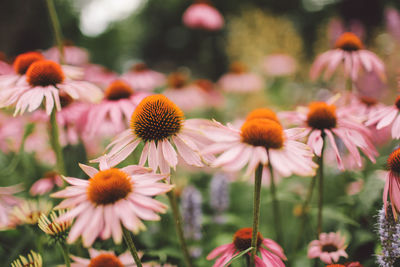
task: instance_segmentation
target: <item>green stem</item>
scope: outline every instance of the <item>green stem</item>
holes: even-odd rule
[[[270,185],[272,201],[273,209],[273,214],[276,232],[277,234],[277,238],[276,240],[280,245],[282,241],[282,231],[280,219],[280,214],[279,203],[277,197],[276,187],[274,179],[274,175],[273,168],[269,161],[268,165],[270,176]],[[268,159],[270,159],[269,149],[268,151],[267,149]]]
[[[192,267],[190,256],[186,242],[184,237],[182,225],[182,220],[177,201],[175,194],[175,190],[173,189],[167,193],[167,194],[173,214],[174,222],[177,234],[183,254],[184,258],[185,265],[188,267]],[[172,179],[171,182],[172,184]]]
[[[52,25],[53,29],[55,35],[56,43],[58,47],[60,55],[60,63],[63,64],[64,62],[64,52],[62,40],[63,40],[62,36],[62,32],[61,29],[56,10],[54,4],[53,0],[46,0],[46,2],[48,10]]]
[[[322,220],[323,200],[323,157],[325,145],[325,136],[326,135],[322,134],[323,144],[322,143],[321,155],[322,156],[318,157],[318,166],[319,186],[319,190],[318,209],[318,215],[317,234],[318,232],[317,239],[322,230]]]
[[[64,242],[58,244],[60,245],[63,255],[64,259],[66,266],[66,267],[70,267],[70,263],[69,250],[68,245]]]
[[[124,227],[122,226],[124,240],[128,247],[133,257],[137,267],[142,267],[142,264],[138,255],[138,253],[133,241],[131,233]]]
[[[255,175],[254,191],[253,202],[253,219],[252,236],[251,247],[253,247],[253,250],[251,252],[250,262],[249,267],[253,267],[255,262],[254,260],[257,252],[257,240],[259,225],[260,211],[261,187],[262,175],[263,165],[259,164],[256,170]]]
[[[63,156],[62,148],[59,142],[59,130],[56,118],[56,111],[54,107],[51,113],[49,129],[50,131],[50,142],[53,149],[55,153],[57,162],[57,169],[60,174],[65,175],[66,175]]]

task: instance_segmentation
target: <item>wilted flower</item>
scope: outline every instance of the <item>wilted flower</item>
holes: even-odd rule
[[[202,197],[200,192],[193,186],[189,186],[183,189],[181,199],[182,213],[184,225],[184,230],[186,238],[190,238],[194,240],[200,240],[202,236],[201,230],[202,224]]]
[[[330,264],[338,261],[341,256],[347,258],[348,256],[345,250],[347,246],[345,243],[345,238],[338,233],[331,232],[329,233],[321,233],[318,240],[315,240],[310,243],[308,249],[308,258],[312,259],[313,258],[318,258],[325,263]]]
[[[19,259],[17,259],[11,263],[11,267],[42,267],[42,259],[41,255],[31,250],[27,257],[21,255],[20,254]]]
[[[72,222],[72,220],[68,220],[61,222],[57,222],[58,218],[66,213],[66,210],[62,210],[54,211],[54,210],[48,215],[50,216],[46,216],[43,212],[41,215],[38,221],[38,225],[41,230],[51,237],[51,240],[53,240],[56,242],[65,242],[66,239],[70,229]]]

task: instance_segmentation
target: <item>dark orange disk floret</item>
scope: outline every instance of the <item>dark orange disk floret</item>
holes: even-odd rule
[[[88,267],[122,267],[124,266],[120,260],[119,259],[119,258],[114,255],[110,253],[103,253],[91,259],[91,260]]]
[[[212,82],[206,79],[199,79],[194,82],[200,89],[201,89],[206,92],[211,92],[215,90],[214,85]]]
[[[230,66],[229,70],[230,70],[231,73],[239,74],[244,73],[246,73],[248,70],[247,66],[243,63],[239,62],[233,62]]]
[[[62,108],[66,107],[75,101],[74,100],[74,99],[69,95],[65,92],[63,91],[59,91],[59,93],[60,103]]]
[[[251,247],[252,233],[252,228],[248,227],[250,228],[244,228],[240,229],[234,234],[233,243],[237,249],[242,251],[247,249]],[[262,244],[263,238],[260,232],[258,232],[257,235],[257,248]]]
[[[256,146],[261,146],[267,149],[278,149],[283,147],[284,141],[284,133],[283,129],[281,125],[275,121],[268,119],[257,119],[248,120],[242,125],[241,130],[242,141],[251,145]]]
[[[181,129],[184,118],[184,114],[181,109],[165,96],[163,95],[152,95],[143,99],[136,108],[131,119],[131,128],[134,134],[145,141],[158,141],[176,135]]]
[[[37,52],[29,52],[25,53],[18,55],[14,61],[13,65],[15,72],[22,75],[25,74],[27,70],[33,62],[44,59],[44,57],[41,53]]]
[[[181,72],[174,72],[170,74],[167,79],[167,82],[170,88],[179,89],[183,88],[187,83],[188,79],[187,75]]]
[[[40,86],[44,87],[46,86],[55,85],[63,82],[65,78],[64,74],[60,65],[55,62],[48,60],[40,60],[31,64],[26,73],[27,78],[27,82],[32,86]]]
[[[327,253],[338,251],[338,249],[337,245],[333,244],[326,244],[322,246],[321,251],[324,252],[329,252]]]
[[[353,33],[349,32],[345,32],[336,40],[335,47],[346,51],[356,51],[362,49],[363,49],[363,44],[359,37]]]
[[[337,123],[336,111],[336,107],[333,105],[328,105],[327,103],[323,102],[312,102],[309,106],[309,111],[307,117],[307,122],[308,126],[312,127],[312,128],[321,130],[335,128]]]
[[[131,68],[132,71],[136,72],[140,72],[148,70],[148,68],[146,64],[144,63],[138,63],[134,65]]]
[[[128,175],[124,172],[120,170],[115,168],[111,168],[97,173],[89,180],[89,185],[87,191],[88,198],[93,204],[98,205],[105,205],[114,203],[119,200],[125,198],[132,190],[133,186]]]
[[[376,105],[378,102],[379,101],[375,98],[367,96],[360,96],[359,99],[362,103],[369,107]]]
[[[120,80],[115,80],[107,87],[104,93],[104,98],[113,101],[117,101],[117,100],[129,98],[134,92],[132,88],[129,84],[124,81]]]
[[[394,150],[389,156],[387,160],[387,165],[390,171],[395,173],[399,175],[400,175],[400,148]]]
[[[397,96],[395,102],[395,106],[398,107],[396,108],[400,110],[400,96]]]
[[[278,118],[275,112],[270,109],[266,108],[260,108],[252,111],[247,115],[246,120],[259,119],[268,119],[278,122],[276,123],[280,123]]]

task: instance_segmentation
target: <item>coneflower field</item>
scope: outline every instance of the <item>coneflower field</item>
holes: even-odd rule
[[[16,0],[0,2],[0,266],[25,267],[31,266],[102,267],[227,267],[397,267],[400,263],[400,2],[392,0],[297,0],[290,1],[154,0]]]

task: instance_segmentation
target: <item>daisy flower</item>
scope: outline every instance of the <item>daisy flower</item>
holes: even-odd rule
[[[235,233],[233,238],[233,242],[228,244],[223,245],[216,248],[207,255],[207,260],[211,260],[217,257],[219,257],[214,264],[213,267],[224,267],[230,260],[241,252],[251,247],[252,228],[242,228]],[[262,256],[255,255],[255,267],[262,267],[266,266],[271,267],[283,267],[285,266],[282,260],[287,260],[282,248],[274,241],[270,239],[264,238],[258,231],[257,238],[257,251]],[[250,251],[247,255],[250,256]]]
[[[229,92],[244,93],[258,91],[262,89],[264,83],[262,78],[256,74],[248,72],[247,67],[243,64],[239,62],[234,62],[230,67],[230,71],[226,74],[225,74],[219,79],[218,84],[224,91]]]
[[[21,255],[20,254],[19,259],[14,260],[11,264],[11,267],[27,267],[25,266],[32,267],[42,267],[42,259],[41,255],[31,250],[27,257]]]
[[[386,175],[385,185],[383,194],[383,198],[385,211],[387,211],[388,201],[388,197],[389,197],[394,218],[397,220],[397,215],[400,211],[400,185],[398,181],[400,177],[400,147],[390,154],[387,160],[388,171]]]
[[[180,108],[163,95],[152,95],[143,99],[136,108],[131,118],[130,129],[126,130],[120,134],[106,147],[110,151],[105,155],[92,162],[99,162],[103,159],[106,159],[109,165],[114,166],[122,161],[132,153],[140,143],[145,143],[140,158],[139,165],[144,166],[147,160],[149,165],[155,172],[159,168],[162,173],[170,173],[170,167],[175,168],[178,162],[178,153],[184,161],[190,165],[201,167],[204,166],[198,152],[209,140],[204,137],[198,130],[199,120],[184,120],[184,114]],[[176,145],[177,153],[172,145]]]
[[[348,32],[344,32],[336,41],[335,48],[319,55],[313,64],[310,71],[310,76],[312,80],[316,80],[322,73],[325,70],[323,77],[326,81],[330,78],[338,67],[340,63],[344,62],[344,73],[346,78],[350,77],[353,82],[357,80],[360,70],[364,70],[367,72],[375,72],[383,80],[385,80],[385,72],[384,63],[379,59],[377,55],[370,51],[365,49],[361,40],[354,33]]]
[[[225,126],[215,121],[201,127],[205,135],[214,142],[203,150],[201,154],[220,154],[212,163],[212,167],[221,167],[227,171],[238,171],[246,165],[248,165],[246,175],[253,173],[259,164],[265,165],[269,162],[272,166],[279,176],[285,177],[295,174],[303,176],[314,175],[316,166],[312,159],[313,155],[309,147],[297,140],[304,137],[304,129],[292,129],[284,130],[274,112],[268,109],[257,109],[250,113],[239,130],[230,125]]]
[[[37,195],[43,195],[49,192],[56,186],[60,187],[63,185],[63,181],[61,177],[57,172],[53,171],[49,171],[44,174],[44,177],[35,182],[30,189],[30,194],[34,196]]]
[[[92,102],[96,102],[101,98],[102,94],[101,90],[95,86],[85,81],[76,81],[67,79],[63,70],[60,65],[52,61],[46,60],[38,60],[31,64],[26,73],[26,80],[17,85],[16,86],[4,89],[0,93],[0,98],[2,101],[2,107],[13,105],[16,106],[14,114],[23,113],[27,110],[31,112],[39,108],[45,98],[46,100],[45,109],[47,114],[51,113],[55,104],[57,111],[61,110],[59,92],[63,91],[74,99],[81,99]]]
[[[161,219],[156,212],[165,212],[167,206],[151,197],[162,194],[171,190],[172,186],[159,181],[165,179],[165,175],[152,174],[149,169],[132,165],[119,169],[101,165],[99,170],[86,165],[80,164],[81,169],[91,178],[87,180],[70,177],[64,177],[65,181],[71,185],[65,189],[53,194],[52,197],[59,198],[66,198],[56,208],[60,209],[69,208],[68,212],[59,218],[59,222],[76,218],[67,240],[69,243],[73,243],[80,236],[82,236],[84,246],[88,247],[94,242],[97,237],[101,237],[104,241],[112,236],[115,243],[120,243],[122,238],[122,226],[135,233],[146,228],[141,220],[149,220],[153,221]]]
[[[15,186],[1,187],[0,188],[0,229],[9,225],[9,214],[13,207],[17,205],[22,201],[18,198],[14,196],[13,195],[23,190],[19,185],[13,185]]]
[[[5,73],[5,75],[1,75],[0,78],[0,89],[15,85],[26,79],[25,75],[29,67],[32,63],[36,61],[45,59],[43,55],[41,53],[37,52],[28,52],[20,54],[15,58],[15,59],[13,63],[13,70],[15,70],[11,73]]]
[[[371,136],[370,131],[355,118],[350,116],[347,108],[338,108],[329,102],[311,102],[307,108],[302,107],[296,112],[281,113],[290,121],[296,125],[300,125],[300,127],[305,127],[305,135],[309,135],[307,143],[312,149],[317,156],[321,156],[324,138],[327,137],[335,153],[339,169],[344,171],[344,165],[338,147],[338,139],[343,143],[350,153],[358,166],[362,166],[362,160],[359,149],[374,163],[377,153],[373,145],[370,140]]]
[[[383,129],[388,126],[391,126],[391,132],[392,138],[396,139],[400,139],[400,118],[399,114],[400,108],[400,96],[397,96],[394,105],[388,106],[381,106],[372,112],[369,113],[368,119],[365,124],[368,126],[375,125],[377,130]]]
[[[212,31],[216,31],[221,29],[224,25],[224,19],[220,12],[216,8],[212,6],[210,2],[205,0],[197,0],[194,4],[190,5],[183,14],[182,18],[184,25],[190,28],[197,29]]]
[[[100,103],[94,104],[88,109],[87,114],[86,132],[91,138],[98,133],[100,128],[102,128],[105,121],[111,121],[107,126],[112,127],[114,134],[119,133],[127,127],[131,116],[136,107],[147,94],[145,93],[135,93],[131,86],[122,80],[115,80],[105,90],[103,99]]]
[[[158,87],[163,86],[166,81],[165,75],[159,72],[149,69],[145,63],[138,63],[133,66],[130,70],[122,75],[121,78],[129,83],[135,90],[144,91],[151,91]]]
[[[308,249],[308,258],[312,259],[313,258],[318,258],[325,263],[330,264],[338,261],[341,256],[347,258],[348,256],[345,250],[347,246],[345,243],[345,237],[341,236],[339,232],[335,233],[331,232],[329,233],[321,233],[318,240],[314,240],[309,244]]]
[[[89,62],[89,54],[87,50],[83,48],[75,46],[73,46],[69,41],[68,43],[64,43],[63,50],[65,63],[70,65],[81,66]],[[60,55],[59,48],[57,47],[52,47],[46,51],[43,52],[43,53],[47,59],[57,62],[60,62]]]

